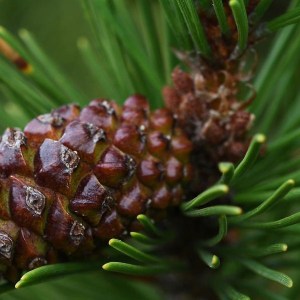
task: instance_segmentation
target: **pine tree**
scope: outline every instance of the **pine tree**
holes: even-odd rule
[[[1,112],[2,124],[15,122],[15,111],[8,109],[14,104],[22,118],[24,130],[15,127],[4,130],[0,146],[0,240],[1,274],[10,282],[1,286],[3,292],[11,288],[11,281],[19,288],[38,283],[44,284],[19,290],[23,298],[32,291],[42,296],[51,284],[48,279],[69,275],[62,284],[66,300],[75,296],[74,284],[85,290],[84,276],[93,271],[87,281],[103,283],[103,289],[115,299],[130,297],[132,288],[143,299],[171,298],[176,299],[281,299],[274,284],[267,284],[267,279],[290,288],[294,285],[290,275],[294,275],[295,286],[289,291],[283,289],[279,292],[288,299],[297,299],[299,287],[297,270],[299,206],[297,181],[299,176],[297,99],[298,41],[299,1],[291,1],[286,12],[275,13],[267,22],[263,18],[272,1],[267,0],[195,1],[191,0],[129,1],[83,0],[83,8],[94,32],[94,40],[79,39],[78,46],[90,72],[99,82],[99,90],[106,97],[87,102],[81,91],[66,77],[41,49],[31,34],[25,30],[20,31],[20,40],[0,27],[0,72],[1,88],[7,99]],[[268,48],[270,52],[256,71],[257,59],[264,51],[255,52],[258,43],[280,29],[280,33]],[[80,297],[98,297],[99,290],[95,288]],[[117,275],[110,276],[107,271],[130,275],[129,280]],[[111,280],[119,289],[108,287]],[[14,291],[5,295],[14,297]],[[80,106],[66,103],[79,102]]]

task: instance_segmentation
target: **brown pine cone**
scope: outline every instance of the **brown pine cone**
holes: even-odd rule
[[[24,129],[10,128],[4,132],[0,145],[0,274],[12,282],[17,281],[22,271],[32,269],[42,265],[78,258],[97,252],[112,237],[125,236],[135,225],[136,216],[142,213],[155,216],[173,206],[178,206],[181,202],[215,182],[218,175],[217,164],[222,160],[238,161],[244,154],[247,147],[247,133],[254,117],[244,109],[247,104],[238,100],[239,84],[246,84],[250,77],[244,75],[240,67],[243,63],[242,52],[236,55],[237,33],[231,11],[226,3],[226,15],[233,34],[229,38],[222,35],[216,19],[199,10],[214,56],[213,63],[194,53],[177,53],[190,69],[188,74],[176,67],[172,75],[174,86],[164,88],[165,107],[151,113],[145,97],[134,95],[127,99],[122,108],[112,101],[97,99],[81,110],[75,105],[67,105],[32,120]],[[23,71],[30,71],[30,67],[13,49],[0,39],[0,51]],[[248,14],[254,8],[257,0],[250,0]],[[249,46],[255,42],[252,32],[249,37]]]
[[[164,88],[165,107],[151,113],[147,100],[139,95],[130,96],[121,107],[112,101],[97,99],[81,110],[77,105],[68,105],[36,118],[27,124],[23,132],[16,128],[8,128],[3,135],[0,146],[0,274],[13,283],[18,280],[22,271],[32,269],[42,265],[78,258],[97,253],[110,238],[124,236],[135,226],[136,216],[143,213],[153,216],[159,216],[170,207],[178,206],[181,202],[214,183],[218,175],[217,164],[222,160],[238,161],[244,154],[247,147],[247,135],[253,116],[245,111],[243,103],[237,101],[238,85],[240,80],[237,60],[234,68],[212,69],[207,65],[189,74],[176,68],[173,73],[174,86]]]
[[[66,257],[80,257],[94,252],[103,241],[125,234],[138,214],[146,213],[152,210],[164,210],[168,207],[177,205],[184,199],[195,171],[191,163],[192,143],[178,125],[174,116],[168,109],[160,109],[150,113],[148,103],[142,96],[134,95],[127,99],[122,108],[113,102],[101,99],[94,100],[86,107],[81,110],[75,105],[64,106],[48,114],[40,116],[28,123],[23,132],[16,128],[8,128],[3,135],[0,146],[0,202],[0,249],[1,273],[9,280],[15,282],[23,270],[29,270],[45,264],[61,261]]]

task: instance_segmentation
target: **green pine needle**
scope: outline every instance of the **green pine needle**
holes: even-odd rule
[[[260,205],[257,207],[251,210],[240,216],[232,217],[229,221],[234,223],[238,222],[241,222],[249,219],[260,214],[261,214],[272,207],[275,203],[282,199],[294,186],[295,185],[295,181],[291,179],[289,179],[289,180],[282,184],[269,198]]]
[[[247,268],[259,275],[266,278],[279,283],[285,286],[290,288],[293,286],[293,282],[291,278],[288,276],[280,272],[272,270],[257,262],[253,260],[248,260],[244,259],[239,261]]]
[[[110,262],[103,265],[102,268],[107,271],[115,272],[129,275],[142,276],[146,276],[165,273],[170,271],[170,267],[161,264],[157,265],[146,266],[136,265],[126,263],[116,262]]]
[[[64,76],[64,74],[54,63],[41,49],[31,34],[27,30],[23,29],[18,33],[26,46],[32,57],[35,57],[36,65],[40,67],[45,76],[49,78],[49,82],[51,82],[55,84],[53,88],[55,94],[55,90],[59,89],[64,96],[64,100],[66,98],[79,103],[83,103],[84,96],[71,84],[69,79]]]
[[[220,243],[227,234],[227,219],[226,215],[220,215],[219,218],[218,223],[219,221],[219,229],[218,234],[210,239],[203,242],[200,243],[208,247],[212,247]]]
[[[243,0],[229,0],[229,4],[232,10],[237,28],[238,32],[238,43],[239,51],[243,51],[247,46],[249,26],[248,25],[248,20],[244,2]]]
[[[224,8],[223,1],[221,0],[213,0],[213,5],[219,24],[220,28],[223,34],[227,36],[230,34],[230,30]]]
[[[242,214],[242,210],[240,207],[227,205],[218,205],[216,206],[212,206],[200,209],[194,210],[189,210],[184,213],[186,216],[193,217],[204,217],[218,215],[224,215],[233,216],[240,215]]]
[[[30,59],[30,57],[28,53],[24,47],[11,33],[7,31],[4,27],[0,26],[0,38],[3,38],[14,50],[20,54],[20,56],[29,61]]]
[[[23,275],[20,280],[16,283],[15,287],[18,288],[40,283],[50,279],[54,279],[60,276],[65,276],[69,274],[79,273],[93,270],[97,270],[99,268],[96,262],[92,262],[88,263],[87,261],[83,263],[68,263],[58,264],[43,266],[28,272]]]
[[[234,300],[251,300],[251,298],[250,297],[239,292],[231,286],[227,285],[222,288],[221,286],[221,289],[225,295],[226,295],[227,299]]]
[[[160,0],[160,2],[163,8],[170,27],[177,40],[178,45],[179,45],[184,49],[190,50],[192,47],[192,42],[187,31],[187,30],[184,18],[181,12],[179,7],[175,1],[171,0]]]
[[[109,241],[109,245],[120,252],[134,259],[143,263],[157,263],[161,261],[160,259],[152,255],[150,255],[130,245],[129,244],[117,239],[112,239]]]
[[[151,220],[148,216],[141,214],[137,216],[137,220],[144,226],[145,231],[155,236],[159,237],[163,237],[164,235],[164,233],[154,224],[153,220]]]
[[[162,243],[163,242],[159,239],[152,238],[144,234],[137,232],[130,232],[131,237],[137,241],[143,244],[152,245],[158,245]]]
[[[216,269],[219,268],[220,264],[220,260],[219,257],[206,251],[199,249],[198,252],[199,256],[208,267],[212,269]]]
[[[184,202],[181,206],[182,211],[185,212],[190,210],[194,208],[205,204],[219,197],[226,195],[229,191],[229,189],[227,185],[222,184],[218,184],[208,189],[193,199],[187,202]]]
[[[262,134],[256,134],[252,139],[252,140],[246,154],[243,159],[236,168],[234,172],[234,175],[232,181],[236,180],[237,179],[243,175],[253,164],[256,160],[258,156],[261,146],[265,143],[266,139],[266,137]]]
[[[300,19],[300,7],[298,7],[286,13],[267,23],[267,28],[271,31],[275,31],[283,27],[293,24],[298,23]]]
[[[175,0],[179,8],[184,19],[190,35],[194,43],[195,47],[204,57],[209,58],[210,58],[211,54],[211,50],[205,34],[205,32],[197,13],[195,5],[193,0]]]
[[[300,212],[299,212],[292,215],[281,219],[276,221],[266,222],[247,222],[243,223],[240,225],[241,227],[262,229],[267,230],[273,230],[290,226],[296,224],[300,222]]]
[[[288,250],[288,245],[284,243],[280,243],[276,244],[270,245],[269,246],[259,249],[252,249],[248,251],[246,251],[249,256],[249,257],[253,257],[255,258],[267,256],[285,252]]]
[[[218,164],[218,166],[221,173],[222,173],[222,177],[220,178],[219,182],[223,184],[229,184],[234,175],[235,169],[234,165],[232,163],[222,162]]]

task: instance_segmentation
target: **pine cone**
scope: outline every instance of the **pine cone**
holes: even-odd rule
[[[237,100],[238,89],[236,86],[241,82],[240,73],[232,74],[226,69],[213,70],[204,64],[202,71],[198,69],[195,73],[189,74],[177,68],[172,73],[174,87],[165,87],[163,91],[166,107],[177,117],[179,125],[184,131],[193,144],[199,155],[207,158],[215,163],[224,160],[238,162],[244,155],[247,149],[248,143],[246,142],[248,132],[252,125],[254,119],[254,115],[246,111],[244,106],[248,104]]]
[[[136,215],[154,210],[164,210],[170,206],[176,206],[184,199],[196,170],[191,163],[192,143],[178,125],[173,114],[168,109],[160,109],[150,113],[147,101],[142,96],[136,95],[127,99],[122,109],[112,101],[102,100],[94,100],[86,107],[81,110],[75,105],[64,106],[48,114],[40,116],[28,123],[23,132],[16,128],[8,128],[3,135],[0,147],[1,198],[0,213],[0,249],[1,271],[7,279],[14,282],[19,278],[21,271],[35,268],[42,265],[63,260],[67,256],[72,258],[89,254],[95,251],[103,241],[125,234],[133,225]]]
[[[0,274],[12,282],[17,281],[22,271],[33,269],[42,265],[85,256],[97,252],[106,241],[113,237],[124,236],[135,226],[136,216],[143,213],[153,216],[158,215],[156,211],[164,211],[173,206],[178,206],[181,202],[215,182],[218,176],[217,163],[223,160],[238,161],[244,154],[248,144],[247,135],[253,116],[244,110],[245,104],[238,101],[239,83],[246,81],[240,70],[241,57],[231,57],[238,39],[230,9],[226,6],[229,23],[234,33],[229,40],[223,37],[214,18],[203,16],[209,42],[214,50],[214,65],[199,56],[188,53],[177,53],[191,70],[188,74],[177,68],[172,73],[174,86],[164,88],[165,107],[151,113],[146,99],[138,94],[128,98],[122,108],[112,101],[101,99],[94,100],[82,110],[76,105],[67,105],[34,119],[25,127],[24,132],[16,128],[8,128],[2,137],[0,147]],[[0,50],[23,71],[30,69],[24,60],[0,39]]]
[[[130,96],[121,108],[115,102],[102,99],[94,100],[82,110],[76,105],[68,105],[36,118],[27,124],[23,132],[16,128],[8,128],[3,135],[0,146],[0,273],[11,282],[16,282],[24,270],[30,270],[42,265],[80,258],[97,253],[108,240],[114,237],[123,237],[136,226],[136,216],[142,213],[158,218],[170,207],[176,207],[183,201],[208,187],[216,181],[219,175],[216,165],[222,160],[238,161],[244,154],[248,145],[247,134],[253,117],[237,99],[237,85],[241,79],[238,67],[239,59],[229,65],[214,69],[202,61],[202,67],[188,74],[177,68],[173,71],[174,87],[165,87],[164,92],[166,107],[152,112],[145,98],[139,95]]]

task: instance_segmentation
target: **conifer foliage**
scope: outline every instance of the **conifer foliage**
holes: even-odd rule
[[[1,125],[14,120],[14,113],[7,109],[13,105],[23,121],[22,129],[11,126],[4,131],[0,144],[0,272],[4,281],[0,288],[3,293],[17,286],[22,299],[27,299],[26,292],[40,294],[52,284],[50,279],[65,277],[60,290],[65,289],[65,299],[71,299],[76,292],[66,288],[78,280],[82,289],[99,279],[112,299],[130,298],[132,289],[144,299],[298,299],[300,292],[300,275],[298,270],[300,206],[296,203],[299,195],[299,119],[296,112],[299,107],[299,92],[292,79],[297,78],[300,42],[295,38],[299,35],[300,1],[291,1],[286,11],[272,12],[272,1],[266,0],[166,0],[154,1],[82,0],[82,7],[93,32],[95,40],[79,39],[78,46],[90,76],[94,76],[99,85],[99,98],[89,101],[77,87],[42,50],[30,32],[22,29],[18,38],[0,26],[0,86],[4,100],[1,112]],[[269,55],[255,49],[262,40],[270,40],[278,29],[282,30],[268,47]],[[292,289],[281,289],[281,297],[272,281]],[[115,282],[121,292],[107,285],[107,281]],[[96,283],[90,293],[98,296]],[[11,291],[2,296],[12,297],[16,291]],[[119,277],[119,273],[129,275],[128,279]],[[92,280],[81,280],[90,273]],[[263,19],[269,9],[270,17]],[[89,294],[81,291],[82,298]]]

